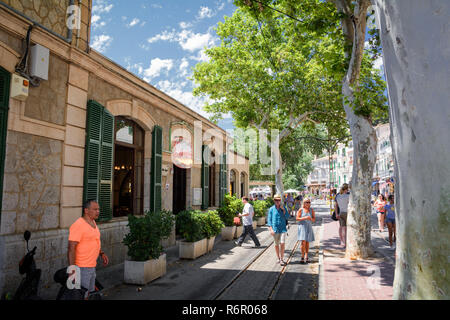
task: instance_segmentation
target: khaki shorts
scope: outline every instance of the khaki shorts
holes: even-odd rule
[[[341,227],[346,227],[347,217],[347,212],[342,212],[344,213],[340,213],[339,218],[339,223]]]
[[[281,243],[285,243],[286,236],[286,232],[282,232],[284,233],[276,233],[273,235],[274,239],[275,245],[279,245]]]

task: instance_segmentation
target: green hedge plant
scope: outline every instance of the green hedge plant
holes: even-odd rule
[[[203,219],[201,211],[197,210],[186,210],[178,213],[176,217],[176,229],[178,234],[188,242],[195,242],[200,240],[206,237],[206,233]]]
[[[133,261],[146,261],[152,259],[158,259],[163,251],[161,240],[166,239],[170,236],[174,222],[174,217],[171,211],[162,210],[159,212],[154,212],[146,211],[143,216],[138,216],[128,215],[128,221],[129,233],[124,238],[122,243],[128,247],[128,254]]]
[[[244,205],[240,199],[230,195],[226,194],[224,198],[224,203],[222,207],[221,207],[217,210],[219,215],[225,226],[232,226],[234,225],[233,220],[235,216],[239,213],[243,213],[242,212]]]
[[[265,217],[267,209],[269,208],[268,202],[264,200],[254,200],[253,203],[254,213],[255,211],[254,218],[255,220],[262,217]]]
[[[204,212],[201,214],[204,230],[206,237],[209,238],[214,237],[221,233],[221,229],[225,226],[216,210],[210,210],[206,212]]]

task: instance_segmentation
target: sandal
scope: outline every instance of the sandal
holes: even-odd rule
[[[301,258],[300,263],[301,264],[305,264],[305,262],[304,258]]]
[[[286,262],[282,260],[280,260],[280,264],[281,266],[285,266],[286,264]]]
[[[307,264],[311,262],[308,257],[307,259],[306,257],[305,263]]]

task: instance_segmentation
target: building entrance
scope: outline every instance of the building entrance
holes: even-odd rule
[[[173,174],[173,204],[172,208],[173,214],[177,214],[177,213],[186,209],[186,183],[187,169],[180,168],[173,164],[174,173]]]

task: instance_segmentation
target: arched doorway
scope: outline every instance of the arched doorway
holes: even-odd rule
[[[113,204],[113,217],[125,216],[129,214],[139,215],[143,214],[143,199],[144,143],[145,136],[144,131],[140,126],[133,121],[124,117],[119,116],[115,117],[114,166]]]
[[[245,196],[246,194],[246,176],[244,172],[241,172],[240,177],[240,182],[241,198]]]
[[[231,171],[230,169],[230,193],[231,195],[235,195],[237,190],[236,189],[236,172],[233,168]]]
[[[216,161],[211,161],[213,162],[209,167],[209,206],[214,207],[216,204],[215,198],[216,190],[216,173],[215,175],[216,169],[216,164],[215,166]],[[215,153],[211,151],[211,159],[215,159]]]

